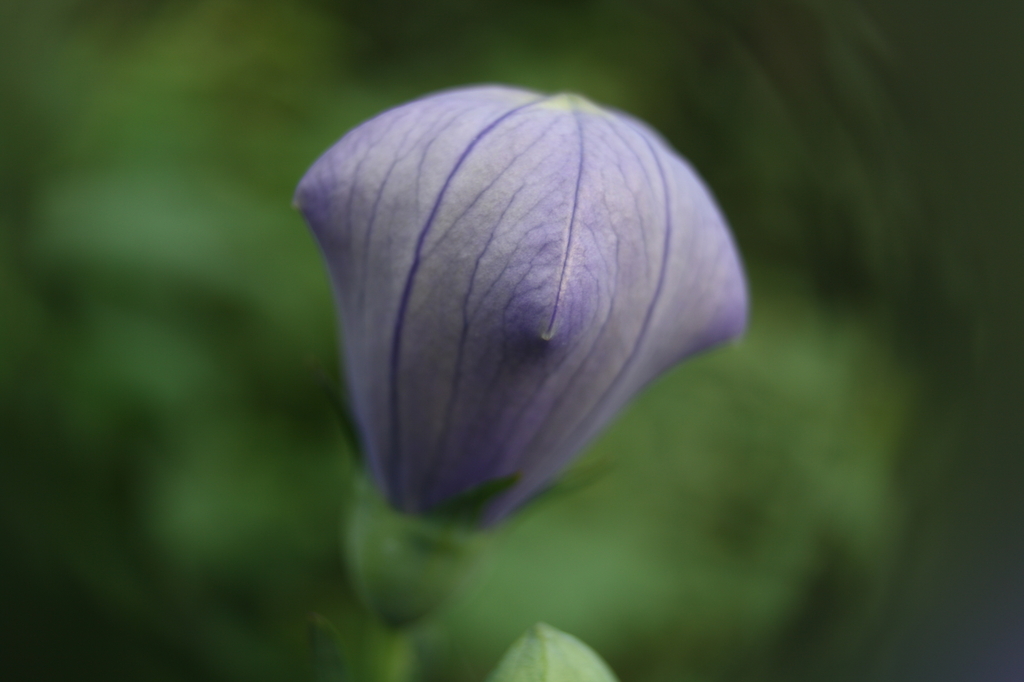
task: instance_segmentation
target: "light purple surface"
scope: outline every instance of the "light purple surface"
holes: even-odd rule
[[[477,484],[518,472],[521,480],[489,506],[485,522],[494,523],[549,484],[556,475],[645,384],[688,355],[742,334],[747,318],[747,289],[738,253],[718,207],[693,169],[647,126],[621,113],[600,109],[577,96],[547,96],[505,87],[476,87],[438,93],[385,112],[349,132],[312,166],[298,185],[295,198],[324,253],[339,312],[348,389],[373,478],[395,507],[419,514]]]

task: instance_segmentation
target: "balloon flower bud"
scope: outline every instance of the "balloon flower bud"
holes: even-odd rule
[[[747,290],[739,255],[716,202],[692,168],[644,123],[571,94],[548,96],[509,87],[475,87],[438,93],[386,111],[349,132],[314,163],[298,185],[295,198],[325,256],[340,320],[347,387],[364,458],[375,486],[396,512],[422,518],[483,486],[493,487],[473,525],[492,526],[541,491],[643,386],[687,356],[740,335],[747,321]]]
[[[488,678],[486,682],[618,682],[616,678],[605,662],[588,646],[574,637],[543,623],[538,623],[514,643]]]
[[[712,196],[691,167],[646,125],[622,113],[602,109],[575,95],[544,96],[508,87],[476,87],[439,93],[387,111],[352,130],[318,160],[300,182],[295,197],[321,248],[329,271],[343,333],[344,365],[354,414],[373,479],[395,509],[419,515],[482,483],[513,475],[518,481],[490,503],[483,522],[495,523],[546,486],[645,384],[687,356],[742,333],[747,319],[747,290],[738,252]]]

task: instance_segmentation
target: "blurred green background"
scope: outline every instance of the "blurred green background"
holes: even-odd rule
[[[581,461],[605,472],[580,490],[537,505],[506,525],[473,582],[441,616],[414,633],[425,682],[481,681],[513,639],[538,619],[575,634],[601,652],[624,682],[741,680],[1024,679],[1024,523],[1020,447],[1020,287],[1024,66],[1020,4],[769,0],[346,1],[310,0],[3,0],[0,11],[0,664],[4,679],[311,680],[305,614],[321,612],[339,626],[354,659],[390,642],[350,594],[339,553],[338,528],[352,476],[341,433],[316,376],[337,374],[335,323],[325,272],[290,194],[307,166],[350,127],[390,106],[440,88],[485,81],[578,92],[646,119],[695,164],[718,195],[750,268],[754,318],[746,339],[677,368],[640,397]]]

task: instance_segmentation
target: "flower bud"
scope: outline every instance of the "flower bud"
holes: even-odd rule
[[[349,132],[311,167],[298,186],[296,200],[324,253],[341,322],[346,379],[366,461],[376,484],[396,510],[419,515],[485,482],[516,475],[515,484],[494,497],[484,513],[483,525],[494,523],[550,484],[554,477],[643,386],[688,355],[738,336],[746,325],[747,293],[741,263],[730,233],[710,193],[689,165],[646,125],[622,113],[602,109],[575,95],[546,96],[507,87],[474,87],[435,94],[385,112]]]
[[[538,623],[528,630],[506,653],[497,667],[488,678],[487,682],[617,682],[616,676],[592,649],[576,638],[543,623]]]

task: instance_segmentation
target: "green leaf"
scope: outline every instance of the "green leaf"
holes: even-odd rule
[[[316,682],[347,682],[351,679],[346,670],[341,656],[338,633],[327,619],[315,613],[309,615],[309,636],[313,657],[314,672]]]
[[[343,437],[350,452],[358,464],[362,465],[362,451],[359,440],[358,433],[349,405],[343,390],[330,379],[322,367],[318,363],[313,366],[313,374],[315,379],[327,396],[332,406],[342,432]]]
[[[442,503],[430,511],[429,516],[450,521],[463,521],[472,526],[476,526],[484,509],[489,502],[502,493],[508,490],[518,482],[521,475],[517,472],[512,474],[487,481],[475,486],[464,492]]]

